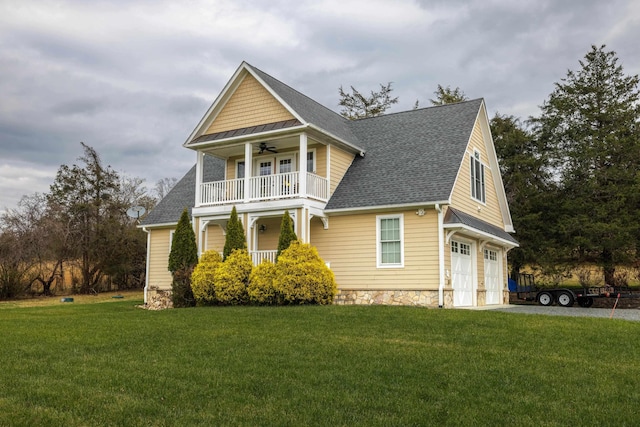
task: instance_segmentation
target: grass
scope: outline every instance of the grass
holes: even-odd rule
[[[59,304],[37,307],[7,308],[0,310],[1,343],[0,348],[0,426],[50,425],[55,426],[275,425],[284,426],[319,425],[405,426],[410,425],[501,425],[544,426],[579,425],[639,425],[640,419],[636,403],[640,400],[639,323],[605,319],[536,316],[486,311],[445,310],[379,306],[245,307],[196,308],[152,312],[134,308],[141,300],[125,299],[102,304]]]

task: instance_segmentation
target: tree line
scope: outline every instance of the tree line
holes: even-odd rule
[[[597,265],[602,273],[600,278],[591,278],[588,271],[578,278],[585,284],[602,281],[608,285],[625,285],[629,282],[628,269],[616,268],[622,266],[630,267],[638,275],[640,260],[640,107],[637,75],[626,75],[615,52],[602,47],[592,46],[575,70],[569,70],[541,105],[539,114],[523,120],[514,116],[497,114],[489,121],[517,237],[521,246],[511,251],[509,257],[511,274],[515,277],[525,267],[538,269],[548,280],[557,284],[579,266]],[[351,95],[340,89],[342,116],[351,119],[382,114],[398,100],[390,96],[391,86],[381,84],[381,91],[365,96],[353,88]],[[431,105],[439,105],[468,100],[462,89],[439,86]]]
[[[137,219],[127,216],[127,210],[133,206],[141,206],[148,210],[175,185],[176,180],[167,178],[158,182],[155,189],[156,197],[147,190],[142,179],[122,176],[109,166],[105,166],[96,150],[81,142],[83,153],[77,164],[60,166],[49,192],[24,196],[16,208],[8,210],[0,216],[0,299],[14,298],[27,294],[53,295],[56,286],[80,293],[92,293],[107,289],[118,290],[143,287],[145,279],[146,237],[144,232],[136,227]]]

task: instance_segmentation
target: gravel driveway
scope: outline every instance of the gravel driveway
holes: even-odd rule
[[[502,306],[496,308],[496,310],[508,312],[528,314],[535,314],[578,317],[594,317],[609,318],[612,312],[612,308],[593,308],[548,306],[511,304]],[[640,309],[634,308],[627,308],[625,309],[616,309],[613,313],[613,319],[621,319],[633,321],[640,321]]]

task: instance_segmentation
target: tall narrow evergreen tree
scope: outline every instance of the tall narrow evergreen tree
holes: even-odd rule
[[[638,234],[639,191],[637,172],[640,168],[640,138],[638,127],[640,120],[639,76],[625,76],[614,51],[605,51],[605,46],[593,47],[581,62],[579,71],[569,71],[542,106],[542,115],[535,120],[539,137],[550,145],[560,195],[554,208],[558,216],[558,228],[566,246],[573,252],[575,260],[579,262],[595,262],[603,268],[606,284],[615,284],[615,266],[630,260],[630,255],[634,253]]]
[[[223,261],[236,249],[247,249],[246,236],[242,224],[239,220],[235,206],[233,206],[230,218],[227,224],[225,243],[223,251]]]
[[[283,251],[289,247],[292,241],[296,241],[297,237],[294,230],[293,223],[290,216],[288,211],[285,211],[282,219],[277,251],[276,260],[277,260],[281,253]]]
[[[190,223],[187,209],[184,210],[176,227],[174,234],[169,257],[168,268],[171,272],[173,277],[172,286],[172,298],[174,307],[180,307],[195,306],[195,301],[191,287],[191,274],[198,261],[195,234]]]

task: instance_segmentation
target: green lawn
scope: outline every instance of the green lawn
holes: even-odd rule
[[[487,311],[447,310],[377,306],[195,308],[152,312],[133,307],[138,301],[126,299],[99,304],[68,304],[0,310],[0,426],[185,425],[277,425],[288,426],[321,425],[403,426],[414,425],[547,425],[640,425],[640,377],[640,323],[605,319],[533,316]]]

